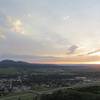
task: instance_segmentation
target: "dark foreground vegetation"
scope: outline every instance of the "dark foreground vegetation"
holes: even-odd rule
[[[47,93],[49,92],[45,93],[37,94],[37,95],[31,92],[32,93],[26,93],[11,95],[4,98],[1,98],[0,100],[100,100],[100,86],[88,86],[90,87],[79,88],[75,88],[71,89],[73,88],[67,89],[59,90],[52,93]]]
[[[100,100],[100,87],[96,86],[92,86],[94,87],[88,87],[73,89],[61,90],[57,91],[52,94],[45,94],[41,96],[41,100]]]

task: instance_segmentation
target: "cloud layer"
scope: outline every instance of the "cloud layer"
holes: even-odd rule
[[[26,0],[28,1],[22,0],[1,0],[0,3],[0,54],[1,58],[0,59],[17,59],[30,61],[36,62],[34,61],[41,62],[67,62],[65,63],[74,62],[85,62],[90,61],[92,62],[97,60],[98,62],[99,58],[100,54],[99,55],[100,50],[97,48],[100,48],[100,38],[99,40],[100,32],[100,12],[99,14],[100,8],[100,1],[91,0],[85,1],[87,0],[81,1],[82,0],[77,1],[71,0],[70,1],[66,0],[54,0],[36,0]]]

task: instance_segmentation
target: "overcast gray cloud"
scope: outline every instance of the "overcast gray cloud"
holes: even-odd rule
[[[74,54],[78,48],[78,46],[77,45],[74,45],[70,46],[67,50],[67,54]]]

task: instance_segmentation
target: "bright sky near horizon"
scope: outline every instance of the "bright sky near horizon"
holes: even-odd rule
[[[20,60],[37,63],[68,63],[72,64],[77,63],[100,63],[100,0],[0,0],[0,60],[5,59],[9,59]]]

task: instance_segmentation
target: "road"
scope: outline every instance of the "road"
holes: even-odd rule
[[[100,86],[100,80],[99,82],[97,81],[90,83],[83,83],[72,85],[74,86],[64,87],[56,88],[51,90],[43,91],[38,92],[40,91],[36,92],[37,91],[30,91],[32,92],[39,95],[44,94],[51,94],[56,91],[67,89],[71,89],[70,88],[72,89],[77,88],[81,88],[91,86]]]

